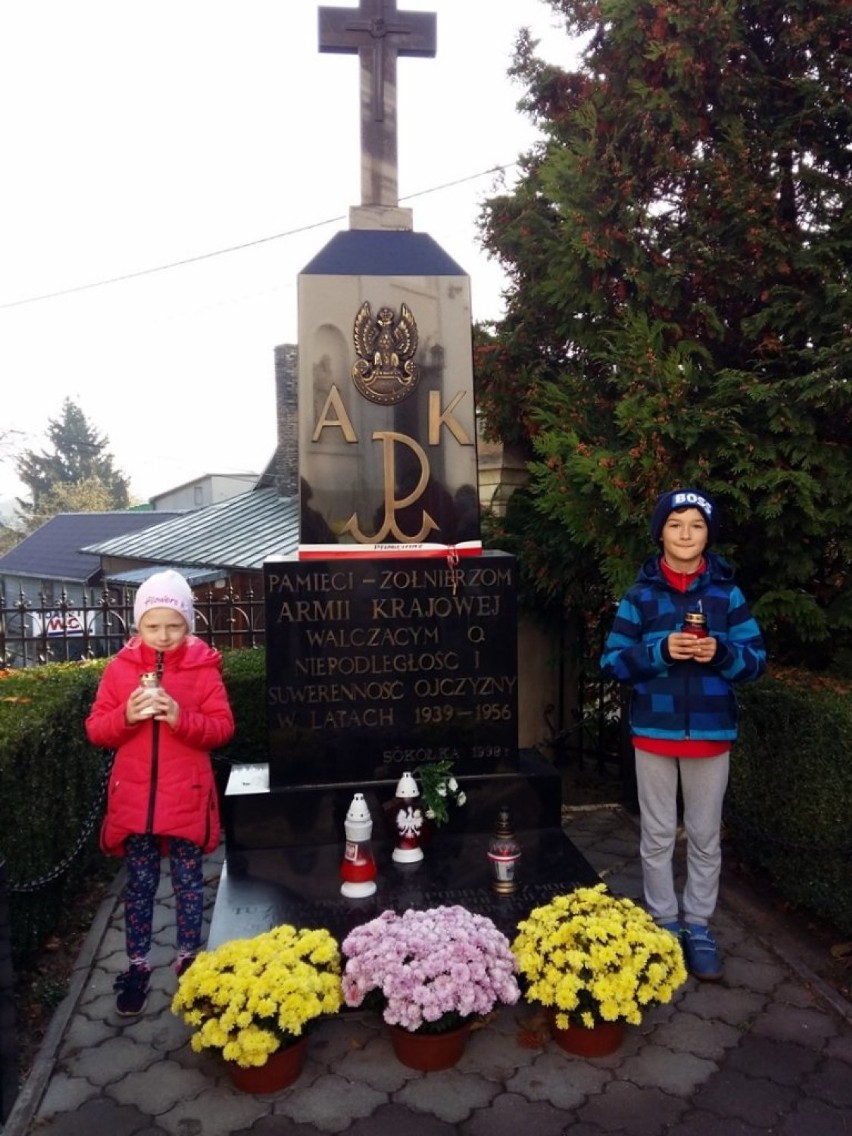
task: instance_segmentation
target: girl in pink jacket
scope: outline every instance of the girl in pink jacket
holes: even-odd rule
[[[193,595],[185,579],[172,569],[150,576],[138,589],[133,610],[137,633],[107,665],[85,727],[92,744],[116,750],[108,791],[107,810],[101,833],[101,848],[109,855],[126,856],[125,929],[129,969],[116,979],[116,1011],[123,1016],[134,1016],[144,1011],[150,982],[150,954],[154,900],[159,882],[161,857],[168,854],[177,912],[177,973],[182,974],[200,949],[203,913],[203,854],[216,848],[220,838],[219,810],[209,751],[228,743],[235,727],[221,673],[221,655],[194,636]],[[153,689],[139,684],[142,675],[155,676]]]

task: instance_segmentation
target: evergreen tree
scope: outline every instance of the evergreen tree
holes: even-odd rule
[[[11,428],[0,428],[0,467],[12,460],[15,447],[20,441],[22,436],[21,431]],[[5,518],[0,514],[0,556],[4,555],[23,539],[24,533],[13,527],[6,522],[12,518]]]
[[[18,477],[30,489],[31,501],[17,499],[19,514],[30,531],[58,512],[91,511],[106,511],[126,508],[129,503],[129,482],[113,465],[113,457],[106,449],[107,439],[97,433],[78,406],[66,398],[59,418],[49,420],[47,435],[53,447],[52,451],[24,451],[16,460]]]
[[[530,500],[551,537],[537,543],[539,579],[561,578],[567,565],[591,561],[615,595],[632,580],[639,560],[651,551],[646,522],[656,494],[675,485],[698,484],[717,497],[724,515],[724,545],[777,652],[801,659],[804,644],[852,639],[852,381],[852,99],[852,0],[547,0],[564,18],[568,34],[588,36],[580,67],[570,73],[541,61],[527,35],[520,36],[512,72],[526,87],[522,105],[542,130],[544,141],[525,157],[518,187],[487,202],[481,223],[485,247],[502,261],[510,276],[505,319],[477,345],[478,402],[494,435],[527,446],[531,461]]]
[[[24,533],[14,529],[0,519],[0,556],[4,555],[17,545],[24,538]]]

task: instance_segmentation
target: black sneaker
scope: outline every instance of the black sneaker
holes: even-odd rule
[[[142,1013],[146,1005],[151,973],[150,969],[132,963],[129,970],[119,975],[114,982],[114,989],[117,993],[116,1002],[116,1012],[121,1016],[136,1016]]]

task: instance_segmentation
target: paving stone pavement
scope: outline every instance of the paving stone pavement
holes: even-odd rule
[[[687,982],[672,1005],[651,1010],[640,1027],[631,1028],[620,1052],[595,1061],[567,1055],[549,1040],[528,1048],[537,1010],[528,1006],[506,1008],[472,1036],[459,1066],[445,1072],[418,1073],[396,1062],[382,1024],[367,1014],[351,1013],[322,1024],[311,1038],[306,1068],[296,1084],[278,1094],[252,1097],[233,1088],[214,1053],[194,1054],[188,1044],[189,1031],[168,1009],[176,979],[170,965],[174,907],[166,879],[157,901],[153,989],[143,1017],[130,1021],[115,1016],[111,981],[124,964],[122,923],[117,888],[101,908],[79,959],[68,997],[59,1009],[32,1072],[3,1129],[3,1136],[305,1136],[320,1133],[354,1136],[515,1136],[524,1130],[534,1136],[748,1136],[852,1136],[852,1006],[817,978],[767,912],[724,886],[714,927],[725,955],[725,977],[718,983]],[[566,809],[565,830],[615,892],[641,899],[636,819],[616,805]],[[209,859],[209,916],[222,855]]]

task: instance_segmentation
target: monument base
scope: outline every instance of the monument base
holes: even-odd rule
[[[469,798],[464,808],[454,810],[451,824],[429,831],[422,859],[408,863],[394,858],[395,835],[386,821],[386,803],[392,800],[397,778],[365,787],[357,784],[300,786],[292,789],[270,786],[268,764],[234,765],[224,800],[226,856],[211,923],[208,945],[215,946],[230,939],[251,937],[283,922],[302,927],[325,927],[340,940],[354,927],[390,908],[398,912],[456,903],[490,918],[511,939],[519,921],[556,895],[599,882],[598,876],[561,829],[561,780],[558,770],[531,751],[521,751],[519,768],[459,779]],[[374,821],[371,843],[378,871],[375,893],[362,898],[341,895],[341,869],[345,848],[344,819],[354,792],[363,789]],[[488,849],[500,807],[509,806],[522,854],[516,871],[518,887],[507,894],[496,890]]]
[[[351,929],[385,911],[458,904],[492,919],[511,940],[519,923],[533,908],[548,902],[553,896],[598,883],[598,876],[561,829],[522,830],[516,834],[522,849],[517,890],[507,896],[494,890],[487,856],[489,837],[486,833],[454,834],[440,830],[427,848],[423,860],[409,865],[392,860],[393,843],[387,840],[373,843],[378,872],[375,894],[361,899],[347,899],[340,894],[340,869],[344,842],[333,845],[304,845],[278,849],[255,849],[226,856],[211,922],[208,946],[213,947],[231,939],[251,937],[285,922],[300,927],[326,927],[340,942]]]

